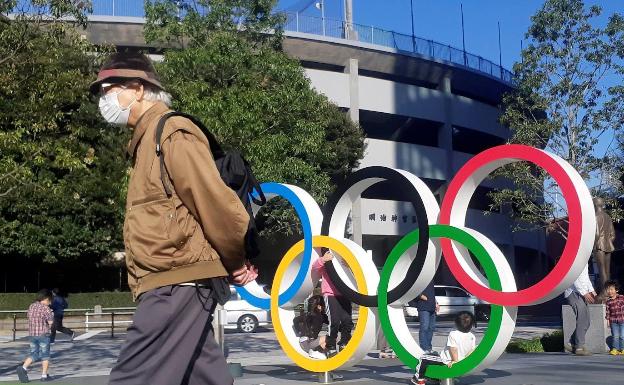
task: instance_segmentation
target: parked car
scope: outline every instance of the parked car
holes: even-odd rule
[[[468,311],[476,315],[479,320],[489,320],[489,305],[470,294],[460,287],[453,286],[435,285],[434,288],[436,300],[440,306],[438,316],[452,316],[462,311]],[[418,317],[418,311],[415,306],[415,300],[404,307],[404,313],[406,317]]]
[[[224,305],[224,309],[227,311],[226,316],[227,323],[225,327],[228,328],[237,328],[240,332],[249,333],[255,332],[259,326],[266,326],[270,324],[270,311],[254,307],[240,297],[233,286],[230,287],[231,295],[230,300]]]

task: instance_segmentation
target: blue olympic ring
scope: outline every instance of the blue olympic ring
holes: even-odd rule
[[[279,295],[279,307],[293,298],[299,289],[304,284],[311,262],[313,249],[312,244],[312,230],[310,220],[306,210],[302,202],[294,192],[284,185],[279,183],[270,182],[261,184],[261,188],[265,195],[274,194],[285,199],[292,205],[300,219],[304,241],[304,249],[301,267],[292,283],[288,289]],[[251,293],[244,287],[237,287],[237,291],[241,298],[246,301],[251,305],[266,310],[270,310],[270,298],[261,298]],[[254,191],[254,198],[258,194]]]

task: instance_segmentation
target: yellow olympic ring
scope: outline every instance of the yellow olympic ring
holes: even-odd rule
[[[290,344],[280,321],[280,312],[287,312],[278,305],[279,288],[285,272],[289,264],[304,251],[304,240],[301,240],[290,248],[283,258],[277,268],[272,285],[271,296],[271,317],[278,322],[273,322],[275,334],[282,348],[288,357],[297,365],[309,371],[316,372],[329,372],[342,366],[354,353],[363,338],[370,309],[360,305],[358,319],[351,339],[344,349],[334,356],[324,360],[313,359],[302,355]],[[339,254],[345,261],[351,269],[355,279],[358,290],[362,293],[367,294],[365,276],[356,258],[348,247],[339,241],[331,237],[318,235],[313,237],[312,243],[314,247],[326,247]]]

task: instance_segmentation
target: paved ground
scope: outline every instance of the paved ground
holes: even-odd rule
[[[561,353],[544,353],[540,354],[506,354],[490,369],[461,379],[456,383],[463,384],[507,385],[608,384],[624,384],[624,356],[597,355],[590,357],[575,357]],[[226,339],[230,362],[242,363],[245,375],[235,381],[236,385],[270,385],[309,384],[318,383],[317,377],[294,366],[279,347],[272,330],[266,329],[251,336],[228,332]],[[51,373],[57,377],[56,384],[105,385],[111,368],[115,361],[124,335],[110,339],[107,332],[71,343],[66,340],[59,340],[53,347],[53,368]],[[398,360],[376,359],[373,351],[369,358],[350,370],[338,372],[342,377],[334,382],[349,384],[405,384],[409,377],[409,371]],[[27,351],[27,341],[0,343],[0,383],[9,384],[17,380],[14,370]],[[539,336],[554,329],[555,325],[518,326],[515,336],[525,338]],[[441,348],[451,327],[451,322],[443,322],[439,325],[434,341],[434,347]],[[32,369],[33,380],[38,377],[40,366],[36,365]],[[479,339],[483,332],[480,328],[476,333]]]

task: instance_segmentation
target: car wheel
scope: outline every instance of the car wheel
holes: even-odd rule
[[[252,333],[256,331],[258,327],[258,321],[256,317],[247,313],[239,318],[237,322],[238,330],[244,333]]]

